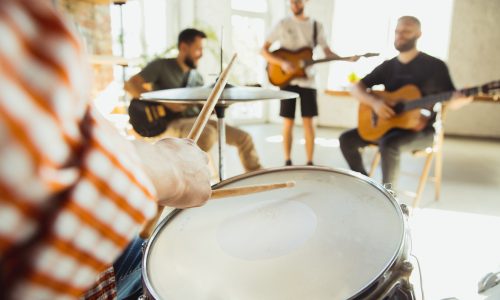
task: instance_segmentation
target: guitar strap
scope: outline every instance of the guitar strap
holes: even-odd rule
[[[313,47],[316,47],[317,43],[317,24],[316,20],[313,20]]]

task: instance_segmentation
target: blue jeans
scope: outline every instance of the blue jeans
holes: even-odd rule
[[[128,246],[119,258],[113,264],[115,275],[117,290],[117,299],[137,299],[142,293],[141,267],[142,259],[142,245],[144,241],[139,238],[135,238]]]

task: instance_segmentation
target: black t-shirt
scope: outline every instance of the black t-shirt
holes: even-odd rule
[[[423,97],[424,96],[451,91],[455,89],[454,85],[450,76],[448,68],[444,62],[439,59],[421,52],[412,60],[405,64],[401,63],[396,57],[386,61],[377,67],[369,74],[360,80],[369,88],[380,84],[384,85],[386,91],[392,92],[406,85],[410,84],[417,85]],[[428,127],[432,125],[435,119],[435,115],[433,113],[428,123]]]
[[[380,84],[384,85],[386,91],[392,92],[408,84],[412,84],[416,85],[424,96],[454,90],[454,86],[450,76],[448,68],[444,62],[421,51],[413,60],[405,64],[401,63],[396,57],[386,61],[377,67],[369,74],[361,80],[366,86],[370,88],[376,85]]]

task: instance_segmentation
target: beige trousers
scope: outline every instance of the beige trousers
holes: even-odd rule
[[[239,157],[242,164],[246,171],[252,171],[262,168],[251,136],[246,132],[230,125],[226,125],[226,143],[232,146],[236,146],[238,151]],[[197,118],[181,118],[171,121],[168,125],[167,129],[161,134],[152,138],[148,138],[148,140],[159,140],[168,137],[175,137],[180,138],[187,137]],[[203,151],[208,152],[217,141],[218,136],[217,127],[217,122],[213,120],[209,120],[200,137],[197,144]]]

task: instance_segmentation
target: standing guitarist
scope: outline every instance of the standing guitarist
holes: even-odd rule
[[[337,54],[333,53],[329,47],[326,41],[322,24],[305,15],[304,10],[305,4],[305,0],[290,0],[290,7],[293,15],[282,20],[275,26],[267,37],[262,49],[261,53],[269,64],[280,65],[282,70],[286,73],[294,73],[297,67],[290,62],[272,54],[269,49],[273,42],[279,42],[281,48],[293,51],[306,47],[313,48],[319,44],[327,57],[340,58]],[[291,81],[290,84],[281,89],[298,93],[300,97],[300,102],[306,145],[307,165],[313,165],[314,139],[315,136],[313,124],[313,117],[318,115],[314,75],[307,78],[298,78]],[[286,165],[292,165],[291,157],[292,139],[292,131],[294,123],[296,99],[282,100],[280,107],[280,116],[284,118],[283,136]]]
[[[374,113],[374,118],[389,119],[395,116],[395,112],[392,107],[366,90],[378,84],[384,85],[386,91],[391,92],[409,84],[417,86],[423,96],[454,90],[454,86],[450,77],[448,68],[444,62],[438,59],[417,50],[416,43],[421,34],[421,27],[418,19],[411,16],[404,16],[399,18],[395,32],[394,46],[399,52],[398,56],[386,61],[376,68],[352,88],[351,94],[362,103],[371,107]],[[396,128],[389,131],[376,142],[371,142],[361,139],[357,128],[344,132],[340,137],[340,148],[351,169],[366,175],[366,172],[359,149],[370,144],[378,144],[381,157],[383,183],[397,184],[399,172],[400,155],[401,151],[411,151],[417,149],[422,149],[432,144],[434,131],[433,125],[435,118],[435,114],[431,113],[430,118],[420,131],[409,130]],[[473,100],[458,93],[454,93],[452,97],[453,101],[447,106],[457,108]]]
[[[151,62],[140,72],[129,79],[125,84],[125,89],[133,98],[139,98],[142,93],[155,90],[178,88],[189,86],[203,86],[203,79],[196,69],[203,52],[203,41],[206,37],[205,33],[195,29],[189,28],[182,31],[178,37],[178,57],[170,59],[160,58]],[[143,136],[152,137],[155,141],[167,136],[174,137],[186,137],[193,126],[199,111],[198,106],[170,103],[154,104],[146,106],[143,101],[132,100],[129,110],[130,121],[136,131]],[[226,124],[226,140],[229,145],[233,145],[237,147],[241,163],[246,171],[253,171],[261,168],[259,160],[252,138],[247,132]],[[217,123],[209,119],[198,141],[198,146],[205,152],[209,151],[216,141],[217,137]]]

